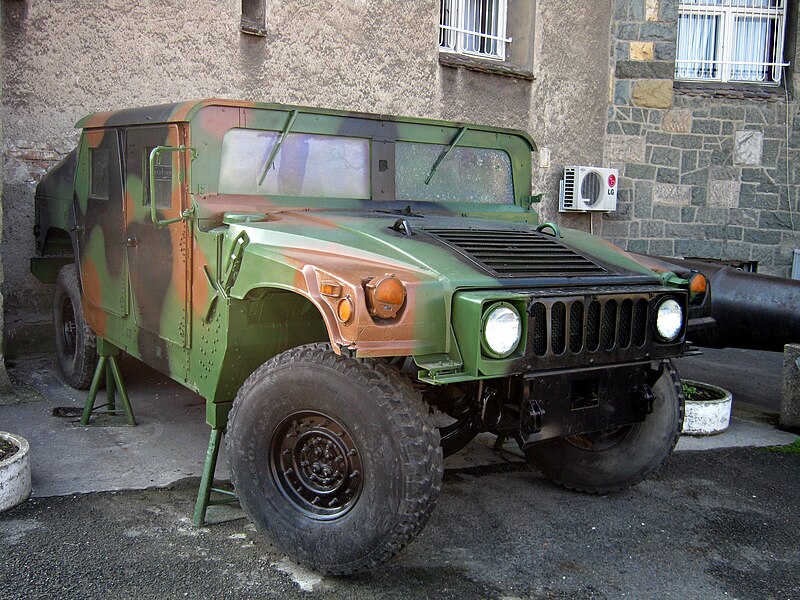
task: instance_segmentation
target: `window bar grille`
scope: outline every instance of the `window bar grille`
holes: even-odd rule
[[[511,38],[506,37],[507,15],[507,0],[442,0],[440,11],[440,32],[439,41],[441,50],[505,60],[505,45],[511,42]]]
[[[678,79],[755,82],[760,83],[780,83],[782,67],[789,65],[783,59],[784,32],[786,12],[785,0],[684,0],[679,6],[678,43],[675,74]]]

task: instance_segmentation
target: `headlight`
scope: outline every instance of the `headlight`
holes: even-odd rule
[[[520,315],[512,305],[505,303],[499,303],[491,307],[483,316],[483,342],[484,348],[490,354],[497,358],[504,358],[513,352],[518,346],[521,336],[522,329]]]
[[[671,298],[667,298],[658,305],[656,319],[656,329],[659,337],[663,340],[669,342],[673,341],[677,338],[681,331],[683,326],[683,311],[679,303],[675,300]]]
[[[402,282],[392,275],[387,275],[373,278],[365,284],[366,296],[367,305],[371,314],[384,319],[395,318],[405,302],[406,296],[406,291]]]

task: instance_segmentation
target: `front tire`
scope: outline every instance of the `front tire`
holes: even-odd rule
[[[393,557],[421,530],[431,514],[441,488],[443,468],[439,436],[427,408],[409,381],[385,362],[348,358],[335,354],[328,345],[318,344],[295,348],[270,359],[250,376],[238,393],[229,417],[227,439],[230,473],[242,507],[259,530],[294,559],[317,570],[340,575],[363,571]]]
[[[563,486],[577,491],[600,494],[622,490],[634,485],[647,477],[666,460],[674,448],[681,433],[684,413],[684,399],[680,380],[672,364],[666,360],[661,375],[653,387],[655,398],[652,413],[642,422],[599,433],[574,436],[547,441],[525,448],[526,456],[546,477]]]
[[[95,334],[86,323],[81,300],[81,293],[76,266],[71,264],[61,268],[56,279],[54,295],[54,339],[58,365],[67,383],[74,388],[84,390],[89,388],[98,360]]]

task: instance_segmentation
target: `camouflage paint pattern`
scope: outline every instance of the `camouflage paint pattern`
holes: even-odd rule
[[[41,184],[37,193],[37,249],[43,260],[61,260],[70,247],[79,267],[87,322],[102,337],[207,398],[207,420],[213,427],[223,423],[239,386],[256,367],[275,354],[304,343],[330,340],[335,350],[363,357],[413,356],[424,382],[443,383],[527,373],[525,341],[514,355],[502,360],[484,356],[480,349],[481,313],[488,304],[503,300],[516,303],[523,315],[532,290],[551,289],[572,295],[635,287],[662,293],[686,282],[650,271],[618,249],[586,233],[564,230],[558,241],[565,249],[603,266],[604,276],[500,277],[424,231],[430,228],[455,230],[472,229],[530,233],[539,221],[531,206],[531,152],[536,145],[525,132],[456,123],[227,100],[208,100],[89,115],[77,123],[83,131],[71,179],[69,164],[58,166]],[[224,134],[232,130],[281,132],[291,120],[291,133],[366,139],[370,142],[370,198],[300,197],[219,193]],[[465,126],[458,147],[498,150],[508,155],[514,194],[506,203],[396,201],[394,174],[396,141],[449,146]],[[365,283],[388,273],[403,282],[408,296],[395,319],[382,319],[369,315]],[[188,148],[160,154],[153,171],[159,186],[149,191],[149,153],[157,146]],[[355,311],[346,323],[337,317],[337,302],[350,297]],[[183,219],[159,228],[151,221],[149,201],[152,191],[159,219]],[[662,348],[661,356],[681,353],[683,339]],[[92,164],[109,174],[94,187]],[[393,227],[399,218],[411,225],[411,233]],[[335,295],[321,293],[323,284],[337,290]]]

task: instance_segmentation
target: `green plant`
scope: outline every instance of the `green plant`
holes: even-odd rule
[[[767,451],[789,454],[795,454],[800,455],[800,436],[792,443],[787,445],[777,446],[771,446],[766,448]]]

